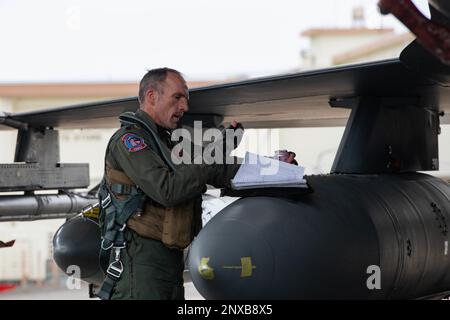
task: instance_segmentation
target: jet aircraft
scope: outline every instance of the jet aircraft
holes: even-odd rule
[[[450,187],[447,181],[419,172],[439,170],[438,136],[441,124],[450,124],[450,3],[444,0],[429,0],[431,20],[422,15],[411,1],[380,0],[379,5],[383,13],[392,13],[416,35],[416,39],[395,59],[269,77],[197,88],[190,91],[190,109],[182,121],[187,126],[201,119],[206,126],[217,127],[238,118],[246,128],[272,128],[346,126],[330,175],[306,176],[310,190],[306,193],[274,196],[261,193],[240,199],[224,209],[207,224],[192,244],[189,257],[190,274],[197,289],[206,299],[339,299],[348,298],[365,299],[442,298],[450,294],[450,256],[449,251]],[[61,228],[55,238],[55,258],[62,268],[70,264],[82,265],[82,278],[98,285],[103,277],[97,261],[100,237],[95,221],[88,216],[95,215],[96,190],[81,195],[71,189],[88,187],[89,181],[88,164],[60,164],[58,149],[58,130],[64,128],[106,128],[118,126],[118,114],[138,109],[137,97],[0,116],[1,130],[18,129],[15,163],[0,165],[0,191],[24,191],[24,195],[0,197],[0,221],[70,217],[83,210],[86,217],[69,220],[67,229]],[[371,286],[370,274],[381,271],[381,286]],[[60,190],[57,195],[37,195],[36,190]],[[63,249],[69,244],[77,246],[70,255]],[[79,242],[80,230],[85,230],[83,242]]]

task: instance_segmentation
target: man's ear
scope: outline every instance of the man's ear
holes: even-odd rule
[[[148,89],[145,94],[146,101],[148,101],[150,105],[154,106],[157,98],[157,94],[156,90],[150,89]]]

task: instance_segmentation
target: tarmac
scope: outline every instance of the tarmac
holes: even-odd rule
[[[47,286],[36,286],[18,287],[15,289],[4,292],[0,292],[0,300],[96,300],[98,298],[90,298],[88,292],[88,287],[86,284],[82,284],[80,289],[55,288]],[[195,288],[192,282],[185,282],[185,299],[188,300],[205,300],[204,299]]]

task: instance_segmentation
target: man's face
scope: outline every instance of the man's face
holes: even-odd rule
[[[188,106],[189,92],[185,81],[180,77],[177,74],[169,72],[164,83],[161,85],[161,89],[158,91],[154,91],[154,97],[151,101],[154,103],[149,107],[154,110],[149,113],[158,125],[167,129],[175,129],[179,120],[180,120],[184,113],[188,111]]]

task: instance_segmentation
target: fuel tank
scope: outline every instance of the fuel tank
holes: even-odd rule
[[[80,215],[65,222],[56,232],[53,239],[53,257],[55,262],[61,270],[67,274],[83,280],[97,285],[101,285],[104,279],[104,275],[100,267],[99,258],[101,240],[100,229],[96,220],[84,217]],[[79,270],[79,274],[74,273],[75,270]]]
[[[193,243],[189,255],[190,271],[195,287],[207,299],[407,299],[445,296],[450,290],[450,262],[448,246],[449,238],[448,225],[450,217],[450,189],[449,184],[435,177],[418,173],[383,175],[336,175],[308,176],[307,181],[315,192],[290,198],[254,197],[240,199],[218,213],[203,229]]]

